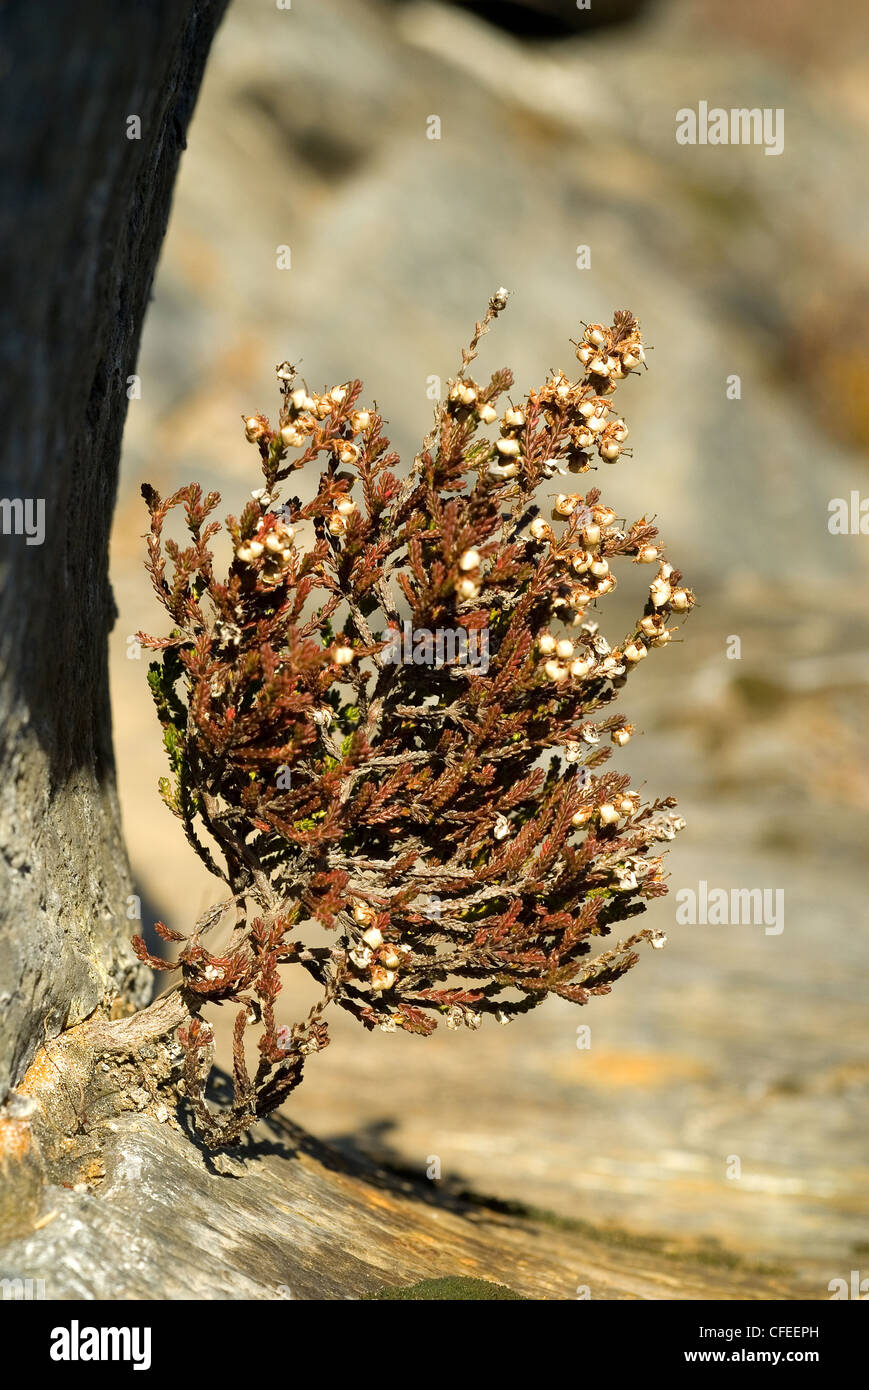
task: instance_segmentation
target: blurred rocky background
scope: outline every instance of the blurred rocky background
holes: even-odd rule
[[[164,756],[141,661],[127,638],[161,623],[143,571],[143,479],[165,492],[193,478],[219,490],[233,513],[259,481],[239,416],[276,407],[275,364],[288,357],[315,388],[361,375],[406,460],[430,424],[429,377],[447,378],[494,288],[510,287],[510,308],[483,344],[480,373],[509,363],[523,392],[552,368],[576,366],[568,338],[626,305],[642,319],[651,371],[619,388],[635,454],[599,480],[608,501],[629,518],[652,513],[700,600],[683,634],[630,684],[625,707],[641,732],[617,760],[653,793],[677,795],[689,825],[670,852],[671,896],[653,903],[645,920],[670,936],[612,994],[582,1010],[554,1000],[509,1028],[420,1038],[364,1033],[349,1017],[333,1019],[333,1046],[312,1061],[288,1113],[320,1136],[423,1175],[439,1159],[442,1189],[469,1188],[575,1220],[700,1249],[706,1258],[786,1265],[820,1298],[829,1279],[868,1265],[866,1103],[869,1086],[865,856],[869,786],[864,738],[869,657],[866,591],[868,536],[828,530],[830,499],[869,496],[869,285],[866,153],[869,122],[869,12],[844,4],[597,0],[584,12],[567,0],[448,4],[391,0],[233,0],[211,60],[184,160],[137,371],[142,395],[131,401],[111,563],[119,615],[111,646],[117,753],[126,832],[146,914],[185,930],[219,893],[157,797]],[[675,112],[699,105],[783,109],[785,147],[678,145]],[[710,887],[784,889],[784,927],[676,925],[676,891]],[[284,1022],[308,1006],[304,986],[287,979]],[[590,1048],[577,1047],[577,1026],[591,1027]]]

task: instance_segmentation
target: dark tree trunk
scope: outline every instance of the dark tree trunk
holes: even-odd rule
[[[125,915],[132,884],[118,817],[108,692],[106,640],[116,613],[108,578],[108,546],[129,377],[134,374],[141,327],[170,207],[173,185],[209,47],[227,0],[85,0],[44,9],[28,0],[11,0],[0,13],[0,98],[2,271],[0,275],[0,386],[3,428],[0,503],[0,845],[0,1101],[23,1072],[40,1042],[117,998],[140,1004],[150,994],[150,972],[138,965],[127,944],[133,925]],[[38,501],[44,502],[44,541],[32,544],[17,530],[39,520]]]

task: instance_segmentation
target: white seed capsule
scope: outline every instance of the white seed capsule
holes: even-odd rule
[[[339,515],[348,516],[355,512],[356,508],[356,504],[352,498],[348,497],[343,497],[335,504],[335,510]]]
[[[336,665],[349,665],[354,659],[355,654],[353,648],[346,646],[337,646],[333,651],[333,659]]]
[[[478,408],[478,415],[482,423],[487,424],[491,424],[497,417],[497,412],[490,404],[486,404]]]
[[[572,816],[572,824],[576,827],[580,827],[587,824],[591,819],[593,812],[591,808],[587,807],[582,807]]]
[[[609,573],[608,561],[602,556],[592,561],[589,568],[591,574],[598,578],[602,578]]]
[[[566,638],[559,640],[556,644],[556,655],[563,660],[567,660],[573,656],[574,648],[573,642]]]
[[[339,460],[343,464],[353,464],[358,460],[359,454],[359,449],[354,443],[346,442],[340,447]]]
[[[631,732],[624,728],[613,730],[611,737],[612,742],[617,746],[624,746],[631,739]],[[623,800],[620,804],[622,810],[625,811],[625,803]],[[626,806],[629,812],[632,808],[629,801]]]
[[[586,344],[582,344],[576,351],[576,357],[583,365],[587,365],[593,355],[593,348]]]
[[[599,354],[591,360],[588,366],[591,373],[607,378],[610,374],[610,368],[608,359]]]
[[[503,457],[512,458],[519,456],[520,452],[520,446],[517,440],[508,438],[502,438],[497,441],[495,446],[497,450]]]
[[[517,428],[522,427],[525,423],[525,417],[522,410],[511,408],[506,411],[503,420],[504,425],[510,428]]]
[[[575,509],[579,498],[575,495],[571,495],[559,494],[554,505],[554,510],[557,515],[566,517],[570,516]]]
[[[481,558],[479,552],[475,549],[468,549],[461,557],[459,563],[459,568],[463,571],[467,572],[478,568],[481,562]]]
[[[353,909],[353,916],[358,925],[366,925],[371,923],[374,917],[374,913],[371,907],[367,903],[361,902],[354,903]]]
[[[378,949],[383,943],[383,937],[381,931],[376,927],[370,927],[363,935],[362,940],[373,950]]]
[[[597,594],[601,595],[609,593],[615,589],[617,582],[614,576],[611,573],[604,576],[599,582],[597,588]]]
[[[623,655],[628,662],[632,663],[636,663],[647,657],[647,649],[644,644],[631,642],[625,646]]]
[[[456,590],[460,598],[465,599],[474,599],[479,593],[479,586],[473,579],[466,577],[460,579],[456,586]]]
[[[596,548],[599,544],[601,537],[601,528],[597,523],[593,522],[584,528],[582,535],[585,545],[590,548]]]
[[[592,560],[592,556],[588,552],[580,550],[573,554],[571,562],[574,572],[578,574],[584,573],[588,570]]]
[[[353,413],[351,417],[351,426],[356,433],[361,433],[365,431],[369,428],[371,421],[371,416],[369,410],[361,410]]]
[[[251,540],[248,547],[252,556],[257,559],[263,552],[264,548],[263,543],[256,540]]]
[[[589,657],[578,658],[571,663],[570,670],[571,677],[581,679],[588,675],[592,669],[593,663]]]
[[[600,807],[599,812],[601,823],[605,825],[612,824],[618,821],[619,817],[619,813],[614,805],[610,803],[605,803]]]
[[[504,838],[510,833],[510,824],[506,817],[500,814],[496,818],[493,829],[494,836],[498,841]]]
[[[381,963],[388,971],[395,972],[401,963],[401,959],[393,947],[389,946],[386,951],[381,953],[380,958]]]
[[[670,642],[672,635],[672,631],[665,628],[658,634],[652,638],[652,645],[659,647],[665,645]]]
[[[385,969],[378,964],[371,969],[370,979],[372,988],[376,992],[381,992],[392,987],[396,978],[394,972]]]
[[[544,670],[549,678],[559,684],[566,680],[568,675],[567,669],[557,661],[550,660],[545,663]]]
[[[327,524],[327,528],[330,534],[337,536],[343,535],[346,530],[346,520],[339,512],[335,511],[331,515]]]
[[[609,339],[605,329],[599,325],[590,325],[586,331],[585,337],[594,347],[603,348]]]
[[[336,404],[340,404],[346,398],[347,394],[346,388],[337,386],[332,388],[329,394],[329,397],[332,402]]]
[[[465,386],[460,393],[460,398],[462,403],[467,406],[474,404],[476,400],[476,389],[470,386]]]
[[[545,655],[550,655],[556,651],[557,641],[550,633],[544,632],[538,637],[538,647],[541,653]]]
[[[635,558],[637,563],[653,563],[658,557],[658,551],[656,547],[649,545],[643,545],[638,551]]]
[[[669,583],[659,575],[650,585],[650,598],[652,603],[655,608],[660,608],[667,604],[672,594],[672,589]]]
[[[529,532],[532,538],[536,540],[541,540],[552,535],[551,527],[545,521],[543,517],[534,517],[529,525]]]
[[[287,447],[301,447],[304,443],[304,436],[298,429],[291,425],[288,425],[281,428],[280,432],[282,443]]]
[[[621,452],[620,445],[614,440],[607,440],[601,445],[600,450],[601,457],[608,463],[615,463],[619,457]]]
[[[686,611],[691,605],[692,597],[687,590],[679,588],[673,592],[671,600],[671,605],[675,611]]]

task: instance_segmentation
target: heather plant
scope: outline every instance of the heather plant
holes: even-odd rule
[[[358,379],[311,395],[288,362],[278,368],[281,403],[275,424],[259,413],[244,420],[245,435],[257,451],[263,484],[225,525],[233,551],[226,577],[217,575],[210,541],[222,528],[211,517],[221,498],[192,484],[165,499],[143,487],[151,518],[147,569],[172,625],[167,637],[139,637],[160,655],[148,672],[171,768],[160,789],[196,852],[229,890],[188,939],[158,923],[162,937],[184,945],[174,966],[135,947],[157,969],[178,969],[190,1021],[182,1030],[187,1098],[206,1144],[230,1143],[299,1084],[306,1055],[327,1045],[326,1006],[346,1008],[364,1027],[429,1035],[439,1022],[476,1029],[487,1015],[505,1025],[553,994],[580,1004],[604,993],[637,962],[640,944],[662,945],[665,938],[646,928],[599,950],[614,929],[667,891],[658,847],[683,826],[671,797],[646,803],[608,760],[631,738],[632,725],[610,707],[649,651],[666,645],[694,601],[646,518],[624,525],[595,489],[554,493],[551,484],[623,458],[628,429],[613,407],[615,388],[646,361],[639,324],[629,311],[616,312],[612,326],[588,325],[577,347],[578,381],[560,371],[519,400],[507,369],[480,383],[470,374],[481,336],[507,304],[501,290],[491,300],[413,464],[402,479],[375,409],[361,405]],[[203,1093],[213,1054],[213,1030],[201,1014],[207,1004],[234,1004],[234,1098],[228,1110],[212,1112]],[[653,566],[645,608],[620,642],[609,641],[599,627],[599,608],[625,563]],[[319,998],[302,1023],[278,1024],[281,966],[301,966],[319,986]],[[315,496],[304,504],[286,488],[295,471],[320,468]],[[209,952],[205,939],[229,908],[233,917],[228,943]],[[181,507],[190,543],[164,538],[165,522]],[[258,1065],[251,1075],[244,1052],[247,1028],[258,1029]],[[466,654],[486,635],[485,664]],[[431,656],[436,632],[456,639]]]

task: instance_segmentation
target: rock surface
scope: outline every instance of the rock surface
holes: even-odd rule
[[[143,896],[174,926],[186,929],[215,894],[155,793],[162,756],[141,662],[128,659],[127,636],[157,621],[141,569],[142,478],[164,491],[194,478],[222,490],[228,512],[256,485],[237,417],[274,406],[273,365],[289,356],[316,387],[361,374],[406,459],[429,425],[428,377],[448,375],[489,293],[502,282],[515,291],[508,311],[483,346],[482,369],[511,364],[523,389],[551,366],[570,368],[577,325],[629,304],[654,345],[649,373],[622,392],[635,458],[592,479],[626,515],[657,514],[668,543],[702,598],[684,634],[630,690],[629,712],[641,731],[619,758],[640,785],[677,795],[689,824],[670,854],[672,892],[645,919],[670,936],[611,996],[580,1011],[554,1001],[509,1028],[421,1040],[360,1033],[351,1020],[335,1019],[333,1047],[312,1062],[290,1113],[345,1154],[366,1153],[422,1176],[436,1155],[446,1183],[544,1207],[576,1221],[617,1222],[636,1234],[711,1240],[752,1260],[790,1263],[816,1292],[867,1258],[867,948],[864,873],[869,784],[863,747],[869,672],[865,538],[829,534],[828,501],[866,487],[868,357],[859,346],[866,303],[866,18],[838,3],[829,22],[806,0],[770,17],[748,1],[649,6],[641,23],[559,43],[525,46],[462,11],[430,3],[398,6],[327,0],[281,13],[236,0],[215,50],[192,134],[142,349],[142,397],[131,410],[111,569],[121,613],[111,646],[121,790],[130,851]],[[674,112],[699,100],[785,109],[785,151],[769,158],[758,147],[695,148],[676,145]],[[678,925],[674,894],[699,885],[784,890],[784,927]],[[297,1019],[309,1001],[288,977],[282,1019]],[[590,246],[591,270],[576,269],[576,246]],[[276,249],[291,246],[292,270],[277,270]],[[431,113],[442,119],[440,142],[424,135]],[[741,376],[741,399],[727,400],[726,379]],[[590,1025],[590,1048],[577,1049],[577,1026]]]

